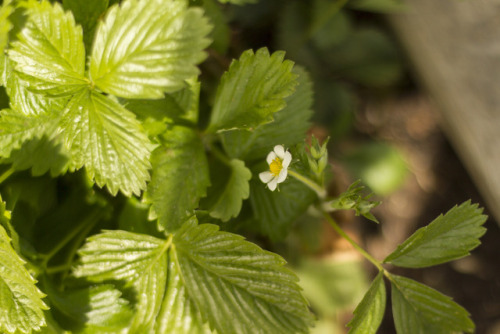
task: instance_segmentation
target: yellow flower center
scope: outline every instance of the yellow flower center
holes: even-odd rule
[[[282,169],[283,168],[281,159],[280,159],[277,157],[271,162],[270,167],[270,171],[273,176],[278,176]]]

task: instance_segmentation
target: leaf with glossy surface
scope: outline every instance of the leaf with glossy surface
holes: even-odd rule
[[[460,306],[454,302],[450,298],[427,286],[407,278],[391,274],[390,278],[392,289],[392,306],[394,319],[397,332],[403,334],[424,334],[428,333],[439,334],[445,334],[455,332],[465,332],[472,333],[475,327],[469,316],[468,312]]]
[[[188,8],[187,1],[159,0],[127,0],[110,8],[105,19],[98,27],[90,61],[90,76],[95,85],[107,93],[127,98],[162,98],[165,92],[173,92],[186,86],[184,81],[199,74],[196,64],[200,63],[205,57],[203,50],[210,42],[207,36],[211,29],[200,8]]]
[[[85,65],[85,51],[82,36],[82,27],[76,26],[72,13],[65,13],[60,4],[56,3],[52,5],[47,1],[38,2],[31,0],[26,3],[29,16],[27,23],[18,36],[18,40],[12,44],[12,48],[8,53],[10,59],[14,61],[14,67],[23,81],[23,84],[33,91],[54,96],[63,96],[73,94],[89,84],[88,80],[84,77]]]
[[[436,265],[463,257],[469,255],[469,252],[480,244],[479,238],[487,231],[482,225],[488,217],[482,214],[482,208],[478,208],[478,204],[472,204],[468,200],[459,206],[455,206],[444,215],[439,216],[427,226],[419,229],[386,258],[384,262],[403,267],[418,268]]]
[[[346,325],[352,328],[349,331],[350,334],[376,334],[379,327],[382,321],[385,310],[386,302],[386,291],[383,276],[383,272],[379,272],[379,273],[372,283],[369,289],[358,306],[356,308],[354,312],[354,318]]]
[[[252,177],[252,173],[245,165],[243,161],[237,159],[227,160],[227,165],[222,163],[221,167],[217,166],[212,176],[212,185],[208,190],[208,194],[204,204],[208,208],[210,216],[221,220],[225,222],[238,215],[241,209],[243,200],[249,197],[250,190],[249,181]]]
[[[151,160],[153,165],[152,178],[145,195],[146,201],[152,204],[149,218],[158,218],[159,228],[170,232],[174,231],[180,227],[185,220],[193,214],[193,210],[197,207],[200,199],[206,195],[206,190],[210,183],[207,158],[200,138],[194,129],[179,126],[175,126],[165,133],[165,144],[154,151]]]
[[[280,256],[263,250],[254,244],[246,241],[241,236],[218,230],[218,226],[209,224],[196,225],[196,221],[190,220],[174,235],[175,258],[190,298],[194,301],[202,316],[219,333],[255,333],[256,328],[265,333],[307,333],[312,319],[297,282],[297,277],[283,266],[286,262]]]
[[[266,156],[273,148],[278,143],[286,147],[290,147],[303,140],[307,131],[310,126],[309,120],[312,114],[313,93],[311,81],[307,72],[300,67],[294,67],[293,72],[298,75],[298,85],[294,93],[285,99],[286,107],[274,114],[274,121],[270,123],[261,125],[252,131],[244,130],[225,131],[222,135],[224,147],[227,153],[232,157],[247,160],[258,159]]]
[[[262,48],[255,53],[251,50],[244,51],[239,60],[234,60],[229,69],[222,77],[216,95],[209,126],[207,131],[212,132],[235,129],[249,129],[273,121],[273,114],[286,107],[285,98],[293,93],[296,83],[296,75],[292,73],[293,62],[284,59],[284,52],[278,51],[270,55],[267,49]]]
[[[5,211],[5,204],[0,198],[0,331],[8,333],[30,333],[34,330],[38,330],[46,324],[43,311],[48,308],[41,299],[45,296],[35,285],[36,282],[24,266],[24,262],[14,250],[11,245],[9,237],[3,226],[6,221],[10,220],[10,212]]]
[[[128,197],[133,193],[139,195],[146,187],[146,182],[150,178],[149,174],[150,164],[149,160],[152,145],[133,114],[110,97],[92,91],[84,90],[74,96],[67,105],[63,113],[61,124],[65,146],[70,150],[73,164],[78,168],[85,166],[89,177],[94,178],[98,186],[106,186],[114,196],[119,190]]]

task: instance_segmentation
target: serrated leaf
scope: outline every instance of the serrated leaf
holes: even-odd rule
[[[472,333],[475,327],[473,322],[470,320],[468,312],[460,306],[454,302],[450,298],[427,286],[407,278],[391,274],[390,278],[392,289],[392,306],[394,319],[397,332],[403,334],[425,334],[429,333],[438,334],[446,334],[454,332],[464,332]]]
[[[128,197],[133,193],[137,195],[146,188],[146,182],[150,178],[149,174],[150,164],[149,160],[152,145],[133,114],[110,97],[88,90],[82,90],[71,99],[64,110],[61,122],[61,127],[65,145],[70,150],[72,157],[72,163],[78,168],[85,166],[88,175],[95,180],[100,187],[106,186],[113,195],[120,191]]]
[[[76,268],[74,272],[75,276],[82,277],[94,282],[113,281],[124,281],[127,287],[134,287],[137,300],[134,318],[128,332],[146,333],[153,325],[161,306],[165,290],[167,274],[167,250],[170,245],[167,241],[146,235],[122,231],[106,231],[100,234],[90,237],[87,242],[79,251],[81,258],[81,265]]]
[[[76,23],[81,25],[83,30],[83,37],[85,48],[86,50],[90,50],[94,37],[97,24],[101,16],[104,14],[108,7],[108,0],[62,0],[63,5],[66,10],[71,10],[75,18]]]
[[[309,120],[312,114],[312,84],[306,71],[299,67],[294,67],[293,72],[298,75],[298,85],[295,92],[290,96],[285,99],[286,107],[274,114],[274,121],[270,123],[261,125],[252,131],[244,130],[236,130],[224,132],[222,135],[224,147],[227,153],[232,157],[246,160],[250,160],[265,157],[273,148],[278,143],[286,147],[290,147],[303,140],[307,131],[310,126]]]
[[[384,262],[403,267],[418,268],[436,265],[442,263],[457,259],[468,255],[470,251],[480,244],[479,238],[487,231],[482,225],[486,220],[488,216],[482,214],[482,208],[478,208],[478,204],[471,204],[470,200],[449,210],[444,216],[440,215],[427,226],[419,229],[386,258]]]
[[[178,266],[169,255],[167,289],[164,300],[156,321],[155,333],[160,334],[164,333],[179,334],[207,334],[212,333],[208,328],[208,326],[204,325],[198,310],[192,299],[188,295],[181,275]]]
[[[250,190],[249,181],[252,177],[252,173],[250,171],[241,160],[233,159],[227,161],[227,164],[222,164],[216,167],[211,179],[212,185],[208,190],[207,200],[203,202],[209,211],[210,216],[221,220],[225,222],[238,215],[241,209],[243,200],[249,197]]]
[[[5,204],[0,198],[0,331],[8,333],[30,333],[34,330],[38,330],[46,324],[43,311],[48,308],[41,299],[45,296],[35,285],[36,282],[24,266],[24,262],[14,250],[11,245],[10,240],[3,226],[5,220],[10,220],[10,213],[5,210]]]
[[[207,36],[211,28],[201,9],[188,7],[187,1],[159,0],[127,0],[110,8],[105,19],[98,27],[90,61],[90,76],[95,85],[107,93],[127,98],[162,98],[165,92],[173,92],[185,87],[184,81],[199,74],[196,65],[206,57],[203,50],[209,43]]]
[[[234,60],[229,69],[222,77],[216,95],[209,126],[207,132],[214,132],[235,129],[250,129],[273,120],[273,114],[286,107],[285,98],[292,94],[296,83],[296,75],[292,73],[293,62],[284,59],[284,52],[280,51],[270,54],[266,48],[262,48],[255,53],[251,50],[244,51],[239,60]]]
[[[193,210],[197,208],[200,198],[206,195],[206,190],[210,183],[207,158],[200,137],[193,129],[180,126],[174,126],[164,134],[165,144],[154,151],[151,160],[153,165],[152,178],[145,196],[147,202],[152,204],[149,218],[158,218],[158,224],[160,228],[172,232],[179,228],[186,219],[193,214]]]
[[[376,334],[379,327],[382,321],[385,310],[386,298],[386,291],[383,276],[383,272],[379,272],[379,273],[372,283],[369,289],[358,306],[355,308],[353,319],[346,325],[350,327],[349,334]]]
[[[306,333],[312,320],[305,301],[297,284],[297,277],[284,267],[285,261],[278,255],[264,251],[254,244],[243,240],[241,236],[225,232],[218,231],[218,226],[209,224],[196,225],[196,221],[190,220],[174,235],[175,258],[189,296],[194,301],[202,316],[219,334],[246,333],[253,333],[257,330],[263,333]]]
[[[280,191],[270,192],[260,180],[251,181],[250,201],[254,214],[254,218],[251,224],[258,228],[259,232],[270,237],[274,241],[281,240],[289,233],[291,225],[300,215],[304,214],[309,206],[316,198],[316,194],[305,185],[295,179],[290,179],[280,185]]]
[[[12,151],[19,148],[24,141],[34,138],[44,133],[47,125],[54,121],[54,116],[50,115],[28,116],[18,112],[8,109],[0,110],[0,157],[9,157]]]
[[[8,51],[9,58],[15,62],[14,67],[23,81],[23,84],[33,91],[54,96],[64,96],[73,94],[89,84],[88,80],[84,77],[85,65],[85,52],[81,27],[77,26],[71,13],[65,13],[59,3],[52,5],[47,1],[38,2],[31,0],[25,3],[29,17],[26,24],[18,36],[18,40],[12,43],[12,48]]]

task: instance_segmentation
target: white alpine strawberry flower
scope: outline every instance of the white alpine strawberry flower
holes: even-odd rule
[[[269,165],[269,170],[259,174],[259,177],[262,182],[267,184],[268,188],[272,191],[276,189],[278,184],[284,182],[287,176],[288,172],[288,167],[292,159],[292,154],[286,151],[282,145],[276,145],[273,150],[267,156],[266,160]]]

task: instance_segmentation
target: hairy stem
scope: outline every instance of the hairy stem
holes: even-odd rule
[[[326,190],[322,187],[312,180],[292,170],[288,170],[288,174],[301,182],[306,185],[311,189],[316,192],[316,193],[321,200],[323,200],[326,196]]]
[[[2,183],[15,172],[15,169],[13,165],[11,165],[11,167],[2,174],[0,176],[0,184]]]

